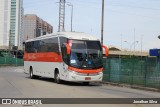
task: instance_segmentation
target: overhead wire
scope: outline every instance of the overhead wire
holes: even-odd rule
[[[115,12],[113,13],[123,14],[137,16],[142,17],[155,19],[159,19],[160,17],[155,16],[157,17],[143,15],[141,14],[134,13],[121,11],[117,10],[110,9],[108,5],[106,8],[107,8],[108,12]],[[94,8],[101,9],[101,6],[98,7],[93,5],[88,5],[83,3],[79,3],[77,4],[81,4],[77,6],[82,6],[88,8]]]
[[[109,6],[117,6],[121,7],[136,8],[148,10],[151,10],[156,11],[154,10],[159,11],[160,9],[160,8],[153,8],[147,7],[135,6],[126,4],[118,3],[109,3],[104,5],[107,6],[108,9],[106,9],[110,12],[113,12],[121,14],[125,14],[138,16],[142,17],[151,18],[156,18],[156,19],[160,17],[146,16],[140,14],[127,12],[125,12],[117,10],[109,9]],[[47,0],[39,2],[36,2],[39,0],[33,0],[29,2],[30,3],[26,5],[28,6],[23,5],[24,9],[28,9],[33,8],[38,5],[38,6],[42,6],[44,7],[48,5],[52,5],[58,1],[59,0],[53,0],[55,1],[51,0]],[[80,4],[77,6],[85,6],[87,8],[95,8],[99,9],[101,8],[101,4],[99,7],[93,5],[97,5],[98,3],[98,5],[102,2],[94,1],[87,1],[83,2],[84,0],[69,0],[72,1],[75,3],[76,3]],[[152,0],[154,1],[156,0]],[[36,8],[38,8],[37,6]],[[2,11],[1,9],[0,11]]]
[[[130,5],[126,4],[118,3],[114,3],[108,2],[110,3],[106,3],[105,6],[119,6],[123,7],[136,8],[144,9],[151,10],[155,10],[159,11],[160,9],[160,8],[154,8],[141,6],[136,6],[132,5],[128,4]],[[77,1],[73,1],[79,3],[88,4],[86,5],[90,4],[94,5],[101,4],[101,2],[96,2],[90,1],[80,2],[79,0],[75,0]],[[84,0],[80,0],[82,1]]]

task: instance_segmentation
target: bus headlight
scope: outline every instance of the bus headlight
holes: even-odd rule
[[[70,72],[74,74],[77,74],[77,72],[73,71],[68,69],[68,72]]]
[[[100,75],[104,73],[103,72],[99,72],[96,74]]]

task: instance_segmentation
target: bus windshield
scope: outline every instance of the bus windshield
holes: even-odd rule
[[[70,65],[77,68],[84,69],[97,69],[103,67],[102,58],[102,49],[99,41],[91,41],[70,40],[71,51],[70,60]]]

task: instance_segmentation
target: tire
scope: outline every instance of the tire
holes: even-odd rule
[[[56,83],[58,84],[62,83],[61,82],[59,71],[56,71],[55,74],[55,78],[54,78]]]
[[[83,82],[83,86],[84,85],[86,86],[90,84],[90,82]]]
[[[34,69],[30,68],[30,78],[33,79],[35,78],[35,75],[33,75],[33,70]]]
[[[34,79],[39,79],[39,76],[35,75],[34,74]]]

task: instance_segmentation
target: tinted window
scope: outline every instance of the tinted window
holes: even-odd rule
[[[35,53],[39,52],[40,48],[40,40],[36,41],[34,41],[33,44],[33,52],[37,52]]]
[[[28,53],[32,53],[33,51],[33,42],[27,42],[25,46],[25,51]]]
[[[58,37],[54,38],[52,38],[40,40],[29,42],[26,43],[25,48],[26,52],[30,53],[45,52],[54,52],[59,53],[59,52]]]
[[[40,41],[40,47],[39,52],[55,52],[59,53],[59,48],[58,41],[58,37],[54,38],[45,39]]]
[[[71,54],[70,57],[70,66],[77,67],[83,69],[92,69],[101,68],[103,66],[102,59],[102,49],[99,41],[92,41],[76,40],[72,40]]]
[[[88,41],[86,42],[87,44],[87,48],[90,49],[95,49],[102,50],[101,47],[100,42],[98,41]]]
[[[68,56],[66,52],[67,52],[66,46],[62,43],[67,43],[68,41],[68,39],[64,37],[60,37],[60,42],[61,50],[63,58],[63,60],[67,65],[69,62],[69,54]]]
[[[86,42],[84,41],[72,40],[72,49],[86,49]]]

